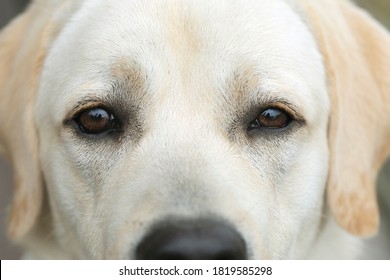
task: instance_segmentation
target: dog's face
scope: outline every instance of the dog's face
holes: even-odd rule
[[[239,243],[238,248],[223,248],[211,253],[229,258],[304,258],[310,256],[323,226],[329,159],[329,121],[333,114],[325,64],[316,37],[298,5],[283,0],[263,1],[107,1],[87,0],[66,20],[45,56],[39,81],[33,117],[39,141],[39,163],[47,192],[54,236],[66,258],[158,258],[162,255],[186,258],[177,250],[192,243],[201,248],[203,243],[189,231],[201,231],[211,244],[219,238],[226,243]],[[144,243],[151,243],[165,252],[151,252]],[[185,246],[175,242],[185,235]]]
[[[251,258],[279,258],[304,257],[317,231],[321,217],[328,161],[327,130],[329,111],[329,98],[326,91],[324,68],[312,34],[289,5],[282,1],[201,1],[88,1],[65,28],[53,45],[44,65],[36,110],[42,164],[54,218],[55,232],[70,256],[80,258],[121,258],[134,257],[136,246],[153,224],[172,219],[191,220],[207,217],[229,223],[243,238]]]

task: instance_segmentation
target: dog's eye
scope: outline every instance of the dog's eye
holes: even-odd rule
[[[109,131],[115,128],[115,118],[113,114],[102,108],[95,108],[91,109],[88,109],[81,112],[75,120],[79,127],[82,132],[88,134],[99,134],[104,132]]]
[[[292,120],[292,118],[288,113],[281,109],[275,108],[267,108],[261,112],[255,120],[250,123],[249,128],[250,130],[255,129],[263,128],[270,129],[280,129],[285,127],[289,125]]]

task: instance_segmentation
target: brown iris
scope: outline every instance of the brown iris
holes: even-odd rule
[[[273,129],[280,129],[285,127],[290,123],[292,119],[288,113],[281,109],[275,108],[270,108],[263,110],[258,116],[250,125],[250,129],[262,128]]]
[[[78,123],[80,129],[83,133],[90,134],[99,134],[110,130],[114,128],[114,121],[115,119],[113,115],[106,110],[102,108],[91,108],[93,109],[88,109],[81,112],[76,122]]]

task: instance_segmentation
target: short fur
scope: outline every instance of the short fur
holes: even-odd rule
[[[164,219],[210,217],[227,221],[245,237],[250,259],[365,258],[361,251],[362,238],[377,233],[379,222],[375,185],[377,173],[390,151],[390,38],[388,33],[366,13],[345,0],[275,0],[223,1],[167,0],[161,1],[41,0],[33,2],[27,10],[1,32],[0,43],[0,150],[11,162],[15,171],[15,190],[9,222],[9,236],[24,247],[28,258],[91,259],[116,259],[133,258],[136,245],[151,227]],[[100,103],[113,109],[124,125],[119,137],[91,137],[83,135],[71,122],[78,109]],[[289,129],[274,133],[268,131],[247,132],[248,125],[261,108],[273,105],[292,111],[296,120]]]

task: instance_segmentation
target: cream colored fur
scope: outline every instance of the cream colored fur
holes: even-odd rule
[[[378,229],[379,219],[375,188],[376,173],[390,152],[390,39],[389,34],[370,17],[346,0],[250,0],[246,1],[202,0],[105,1],[101,0],[37,0],[0,34],[0,149],[12,163],[15,171],[15,192],[9,224],[9,236],[24,247],[28,258],[91,259],[116,259],[133,258],[136,245],[152,225],[169,217],[182,218],[212,217],[227,221],[237,229],[245,239],[251,259],[345,259],[372,257],[364,254],[362,237],[374,235]],[[96,103],[108,106],[119,112],[124,129],[119,138],[93,138],[83,135],[69,124],[77,107]],[[290,129],[283,132],[247,134],[247,118],[251,110],[276,104],[287,107],[299,116]]]

